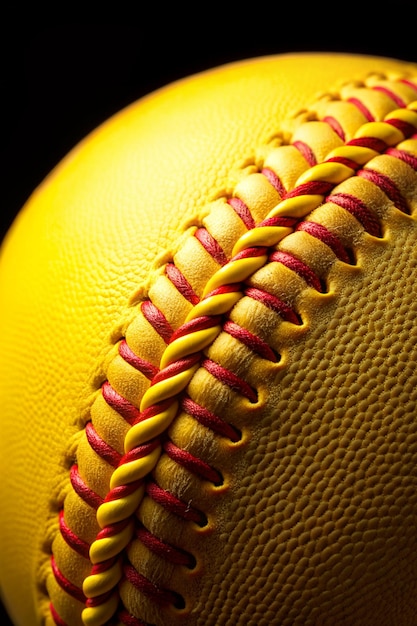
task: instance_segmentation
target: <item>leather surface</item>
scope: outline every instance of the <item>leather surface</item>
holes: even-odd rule
[[[188,233],[206,221],[227,249],[227,231],[234,241],[239,234],[236,224],[224,229],[221,216],[207,216],[207,202],[233,191],[274,136],[289,138],[298,126],[294,116],[317,99],[317,95],[373,72],[400,74],[417,68],[392,60],[336,55],[290,55],[235,64],[182,81],[137,102],[105,124],[78,146],[37,189],[18,218],[3,247],[0,265],[0,309],[2,348],[0,355],[1,457],[0,582],[6,603],[17,625],[50,623],[49,598],[55,586],[50,569],[51,546],[58,541],[58,514],[66,497],[72,498],[69,471],[83,440],[83,430],[101,382],[110,376],[116,386],[130,386],[113,362],[116,342],[130,327],[134,342],[149,344],[145,351],[158,359],[162,348],[149,330],[129,326],[136,302],[151,292],[173,327],[182,323],[189,306],[161,293],[160,267],[176,254],[198,293],[212,269],[212,258],[199,261]],[[272,318],[265,338],[287,354],[288,369],[252,365],[251,376],[263,384],[267,398],[260,411],[260,427],[250,430],[251,408],[230,396],[223,400],[228,412],[238,414],[239,427],[248,429],[247,449],[231,453],[225,443],[218,450],[186,421],[172,426],[178,445],[211,448],[210,463],[223,463],[228,483],[220,505],[212,502],[212,488],[186,484],[179,471],[174,487],[209,513],[216,532],[188,533],[172,524],[172,540],[190,542],[190,551],[200,555],[204,574],[183,575],[175,568],[170,581],[194,605],[189,615],[169,611],[160,615],[147,606],[144,619],[157,624],[304,624],[364,624],[411,625],[416,619],[416,561],[408,558],[415,540],[409,529],[417,511],[412,494],[416,476],[402,460],[412,458],[414,435],[415,296],[413,267],[408,262],[414,251],[415,223],[393,216],[387,242],[363,249],[363,273],[335,272],[333,298],[318,312],[313,298],[306,298],[305,311],[312,329],[307,338],[275,336]],[[345,488],[327,490],[322,502],[311,503],[306,528],[298,526],[309,489],[292,478],[307,472],[319,486],[332,478],[320,465],[312,467],[306,441],[332,455],[331,474]],[[369,422],[369,399],[362,404],[361,388],[372,387],[372,364],[386,362],[387,371],[372,391],[373,396],[391,398],[391,407],[405,402],[408,428],[397,423],[404,413],[392,411]],[[344,465],[332,442],[364,451],[368,465],[359,471],[353,454]],[[237,349],[222,335],[208,354],[215,361]],[[315,143],[319,160],[334,146],[324,133],[307,141]],[[120,593],[129,610],[138,610],[138,596],[126,582]],[[336,348],[347,334],[364,337],[361,345],[351,345],[338,360]],[[211,390],[202,371],[193,383],[196,397]],[[169,460],[163,458],[155,474],[162,484],[172,472]],[[279,582],[274,585],[268,572],[271,551],[279,562]],[[235,312],[248,328],[259,313],[255,304],[249,312]],[[332,337],[332,348],[321,338],[331,319],[339,329]],[[363,565],[388,553],[384,571]],[[368,347],[378,332],[388,334],[387,345],[380,336],[376,356]],[[313,553],[320,538],[322,565],[305,561]],[[358,407],[334,417],[339,400]],[[140,546],[133,544],[130,557],[135,565],[142,559]],[[101,472],[97,470],[96,491],[108,492]],[[353,363],[357,364],[356,377],[338,378]],[[306,387],[310,371],[320,372],[311,388],[311,398]],[[296,177],[290,165],[284,169],[289,187]],[[346,553],[345,575],[334,561]],[[68,576],[79,577],[75,560],[70,562]],[[368,312],[369,292],[378,301],[375,310]],[[123,427],[116,427],[115,446],[120,446]],[[354,504],[366,487],[369,501]],[[151,505],[145,503],[141,516],[152,517]],[[276,284],[271,276],[259,276],[260,283]],[[216,411],[222,393],[212,390]],[[396,522],[384,537],[387,518]],[[280,504],[288,506],[283,522]],[[352,523],[336,516],[352,515]],[[286,461],[278,465],[284,448]]]

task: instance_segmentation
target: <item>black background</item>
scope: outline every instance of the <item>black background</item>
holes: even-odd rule
[[[0,48],[0,79],[2,118],[1,152],[0,239],[31,192],[58,161],[86,134],[111,115],[143,95],[176,79],[228,62],[255,56],[296,51],[331,51],[381,55],[417,62],[417,4],[404,2],[374,4],[368,9],[360,3],[323,3],[306,6],[299,2],[290,7],[278,2],[271,5],[264,4],[239,5],[225,13],[225,6],[217,8],[207,4],[195,5],[195,11],[181,14],[171,8],[169,14],[160,4],[152,16],[149,12],[124,23],[82,23],[23,26],[3,26]],[[7,617],[0,612],[0,624],[8,625]]]

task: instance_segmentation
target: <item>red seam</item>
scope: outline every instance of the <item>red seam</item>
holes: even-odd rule
[[[66,593],[80,602],[84,604],[87,599],[82,590],[66,578],[62,573],[58,567],[55,560],[54,556],[52,554],[51,559],[51,566],[55,579],[58,584]]]
[[[178,447],[171,441],[168,440],[164,442],[163,449],[169,458],[192,473],[201,478],[216,485],[220,485],[222,482],[222,477],[220,473],[205,462],[183,449]]]
[[[165,342],[168,342],[173,330],[171,326],[168,322],[163,314],[149,299],[141,303],[141,310],[145,318],[150,323],[153,328],[160,336]]]
[[[349,264],[349,257],[344,247],[338,238],[334,235],[326,228],[320,224],[310,221],[303,221],[296,226],[296,230],[305,232],[327,245],[333,252],[339,260]]]
[[[96,510],[103,502],[103,498],[92,490],[86,484],[81,478],[78,471],[78,466],[74,464],[70,471],[70,481],[72,486],[74,490],[81,499],[87,504],[91,507]]]
[[[107,404],[126,420],[129,424],[133,424],[137,419],[140,413],[140,410],[119,394],[115,390],[107,380],[102,386],[102,394]]]
[[[339,194],[334,194],[327,197],[327,201],[335,204],[348,211],[363,227],[365,231],[374,236],[379,237],[381,236],[381,232],[379,220],[371,210],[358,198],[352,195],[344,193],[337,193]]]
[[[230,335],[242,343],[251,350],[263,358],[272,362],[277,362],[278,360],[276,355],[269,345],[246,329],[229,320],[223,325],[223,330]]]
[[[280,216],[277,216],[268,218],[259,223],[258,227],[267,227],[271,226],[276,227],[280,227],[278,226],[292,228],[299,221],[295,218],[286,217]],[[267,248],[260,248],[263,255],[267,250]],[[255,250],[255,248],[248,248],[248,250]],[[237,256],[233,258],[238,258]]]
[[[221,316],[202,316],[185,323],[176,330],[173,334],[171,338],[170,343],[177,339],[190,333],[211,328],[221,323]]]
[[[275,262],[281,263],[282,264],[305,280],[306,283],[317,291],[322,293],[322,288],[320,280],[310,267],[291,254],[280,250],[276,250],[270,255],[269,260]]]
[[[378,85],[373,87],[374,90],[384,94],[388,97],[396,104],[398,108],[405,108],[406,104],[402,98],[396,94],[390,89],[385,86],[378,86]]]
[[[194,235],[204,248],[212,257],[219,265],[225,265],[228,261],[227,257],[226,255],[217,241],[209,232],[206,228],[198,228]]]
[[[332,116],[327,116],[322,119],[323,122],[326,122],[339,137],[344,143],[345,140],[345,133],[341,125],[337,119]]]
[[[178,599],[177,595],[170,590],[162,589],[150,581],[142,575],[131,565],[126,564],[123,569],[125,578],[139,591],[158,604],[164,606],[175,605]]]
[[[399,82],[406,85],[412,89],[413,90],[417,92],[417,84],[408,79],[400,79]]]
[[[285,321],[298,325],[300,325],[300,321],[298,316],[294,310],[289,305],[272,294],[257,288],[250,287],[244,290],[245,295],[263,304],[276,313]]]
[[[189,567],[193,567],[195,564],[195,560],[192,555],[169,544],[159,539],[142,525],[140,525],[135,532],[137,539],[151,552],[157,556],[173,564]]]
[[[66,622],[60,617],[56,610],[54,606],[51,601],[49,606],[50,612],[54,621],[56,626],[68,626]]]
[[[167,276],[176,288],[179,293],[188,301],[195,306],[199,301],[199,297],[195,293],[191,286],[181,271],[176,267],[174,263],[168,263],[165,268],[165,272]]]
[[[205,514],[190,505],[190,503],[185,503],[171,493],[162,488],[153,481],[149,481],[146,485],[146,493],[152,500],[163,507],[167,511],[187,521],[191,521],[201,526],[207,525],[207,520]]]
[[[304,158],[310,167],[311,167],[317,164],[316,158],[310,146],[304,142],[300,141],[294,141],[291,145],[295,147],[300,153]]]
[[[356,138],[349,141],[346,145],[351,146],[356,146],[368,148],[375,151],[375,152],[382,153],[389,147],[383,140],[377,138],[371,137],[359,137],[361,138]]]
[[[355,106],[358,110],[365,118],[368,122],[372,122],[376,120],[375,119],[374,117],[367,107],[366,107],[362,101],[357,98],[352,97],[347,100],[347,102],[348,102]]]
[[[117,467],[120,461],[122,455],[101,438],[96,431],[91,421],[86,424],[85,430],[88,442],[90,446],[94,451],[99,456],[103,459],[109,464],[113,467]]]
[[[327,162],[334,162],[342,164],[346,166],[355,171],[360,168],[360,165],[358,164],[354,161],[344,157],[335,157],[327,159]]]
[[[199,352],[194,354],[184,358],[178,359],[161,370],[153,379],[151,385],[153,385],[164,380],[189,369],[199,362],[200,358]]]
[[[224,437],[235,443],[241,439],[240,433],[230,424],[226,422],[221,418],[195,402],[189,397],[185,395],[181,401],[181,409],[201,424],[220,436]]]
[[[227,202],[234,210],[235,212],[240,218],[248,230],[252,230],[256,224],[253,218],[249,209],[245,203],[237,197],[228,198]]]
[[[90,544],[83,540],[78,536],[70,529],[66,523],[64,516],[64,512],[62,509],[59,514],[59,524],[61,535],[69,547],[73,549],[77,553],[89,561],[89,554]]]
[[[285,199],[296,197],[303,195],[310,195],[308,194],[317,195],[321,195],[325,196],[334,188],[334,184],[329,182],[321,181],[312,181],[300,185],[286,195]]]
[[[115,487],[108,492],[104,500],[106,503],[114,501],[128,496],[133,493],[143,484],[144,480],[140,479],[126,485]]]
[[[156,366],[138,356],[131,350],[124,338],[119,345],[119,353],[122,358],[129,364],[137,370],[141,372],[146,378],[150,379],[160,370]]]
[[[413,126],[405,121],[404,120],[396,119],[386,119],[384,121],[397,129],[406,137],[408,137],[413,134],[415,130]]]
[[[282,198],[287,192],[280,178],[275,172],[268,168],[263,168],[261,172]]]
[[[395,207],[404,213],[409,214],[410,210],[406,200],[392,180],[388,177],[374,170],[366,168],[358,171],[357,175],[371,182],[381,189],[389,199],[393,202]]]
[[[240,378],[236,374],[216,363],[210,359],[207,358],[202,360],[201,366],[208,371],[211,375],[234,391],[245,397],[253,403],[257,402],[258,399],[256,391],[247,383]]]
[[[389,148],[386,152],[386,154],[402,161],[408,165],[414,170],[417,171],[417,157],[416,157],[409,153],[404,150],[400,150],[395,148]]]

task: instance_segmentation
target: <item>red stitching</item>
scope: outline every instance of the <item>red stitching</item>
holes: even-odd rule
[[[122,416],[129,424],[133,424],[140,416],[140,410],[127,400],[117,393],[107,380],[102,386],[102,393],[103,397],[109,406]]]
[[[169,590],[161,589],[139,573],[132,565],[124,565],[124,576],[136,589],[158,604],[163,606],[176,605],[178,598],[177,594]]]
[[[323,292],[320,280],[310,267],[289,253],[280,250],[276,250],[270,255],[269,260],[283,264],[285,266],[303,278],[308,285],[319,292]]]
[[[207,329],[217,325],[221,322],[221,316],[203,316],[185,323],[174,332],[171,338],[170,343],[179,338],[189,333]]]
[[[223,326],[224,331],[238,340],[254,352],[263,358],[272,362],[276,362],[279,360],[274,352],[269,345],[258,337],[254,335],[248,330],[229,320]]]
[[[260,223],[257,227],[279,226],[293,228],[296,224],[298,220],[296,218],[292,218],[283,216],[276,217],[267,218]],[[266,248],[260,248],[261,251],[258,253],[256,248],[248,248],[247,256],[260,256],[265,253]],[[242,258],[242,256],[237,255],[233,258]],[[246,249],[240,254],[246,253]]]
[[[178,360],[167,366],[156,375],[152,381],[151,385],[155,384],[190,368],[194,365],[199,362],[200,356],[197,352],[197,354]]]
[[[129,364],[133,366],[136,370],[140,371],[146,378],[151,379],[159,370],[156,366],[136,355],[129,347],[125,339],[123,339],[119,345],[119,353],[122,358]]]
[[[282,182],[277,174],[268,168],[264,168],[261,172],[268,180],[269,182],[275,189],[279,194],[281,199],[287,192]]]
[[[375,119],[374,117],[367,107],[366,107],[362,101],[357,98],[352,97],[347,100],[347,102],[348,102],[355,106],[368,122],[372,122],[376,120]]]
[[[377,138],[371,137],[363,137],[350,140],[347,145],[365,147],[375,151],[375,152],[382,153],[388,148],[387,144],[382,140]]]
[[[322,119],[323,122],[326,122],[339,137],[344,143],[345,140],[345,133],[341,125],[337,119],[332,116],[327,116]]]
[[[103,502],[103,498],[92,490],[86,484],[81,478],[78,472],[78,465],[73,465],[70,472],[70,478],[71,484],[74,490],[81,499],[87,504],[94,509],[98,509],[98,508]]]
[[[245,397],[253,403],[256,403],[258,399],[256,391],[251,386],[229,370],[221,366],[210,359],[207,358],[202,360],[201,366],[209,372],[213,376],[222,383],[226,385],[234,391]]]
[[[241,439],[241,433],[230,424],[197,403],[187,396],[184,396],[181,401],[181,409],[189,415],[196,419],[199,423],[208,428],[216,434],[226,438],[235,443]]]
[[[250,287],[244,290],[245,295],[263,304],[276,313],[285,321],[298,325],[300,325],[300,319],[296,312],[287,304],[272,294],[257,288]]]
[[[363,227],[369,234],[377,237],[381,236],[380,222],[373,212],[358,198],[349,194],[343,193],[337,193],[339,194],[334,194],[327,197],[327,201],[336,204],[349,212],[352,216],[356,218]]]
[[[390,89],[385,86],[374,86],[373,89],[378,92],[382,93],[389,97],[397,106],[399,108],[405,108],[406,104],[402,98],[396,94]]]
[[[60,617],[52,603],[51,602],[49,606],[51,614],[56,626],[68,626],[66,622]]]
[[[343,164],[355,171],[361,166],[357,164],[357,163],[347,158],[343,157],[335,157],[327,159],[327,162],[334,162]]]
[[[386,154],[394,157],[402,161],[408,165],[414,170],[417,171],[417,157],[416,157],[405,151],[394,148],[389,148],[386,152]]]
[[[163,314],[149,299],[141,303],[141,310],[144,316],[154,329],[161,337],[165,342],[168,342],[173,330]]]
[[[227,203],[233,208],[236,213],[240,218],[248,230],[252,230],[255,226],[255,222],[248,207],[243,201],[236,197],[234,197],[227,200]]]
[[[404,121],[405,120],[393,119],[386,119],[385,122],[396,128],[405,136],[411,136],[414,132],[414,127],[410,124]]]
[[[75,585],[64,576],[58,567],[56,563],[53,554],[51,557],[51,567],[56,581],[61,588],[69,595],[77,600],[82,603],[86,603],[86,598],[83,592],[80,588]]]
[[[195,567],[195,560],[192,555],[169,544],[157,538],[154,534],[150,532],[141,524],[135,531],[136,536],[149,550],[151,552],[161,558],[175,565],[182,565],[190,568]]]
[[[219,265],[225,265],[228,260],[226,255],[217,241],[209,232],[206,228],[198,228],[195,233],[196,239],[201,243],[204,248],[213,258]]]
[[[371,182],[381,189],[394,204],[396,208],[404,213],[409,214],[410,210],[408,203],[395,184],[390,178],[374,170],[367,168],[358,171],[357,175]]]
[[[98,455],[113,467],[117,467],[120,462],[121,458],[120,453],[113,448],[98,435],[92,423],[88,422],[85,429],[86,433],[87,439],[91,447],[96,453]]]
[[[66,543],[78,554],[82,556],[86,559],[89,560],[89,554],[90,544],[84,541],[73,532],[67,525],[64,517],[64,513],[61,509],[59,516],[59,525],[61,534]]]
[[[298,224],[295,230],[305,232],[326,244],[334,253],[338,259],[346,263],[349,263],[349,257],[345,249],[338,238],[322,225],[311,221],[305,221]]]
[[[202,460],[194,456],[186,450],[179,448],[171,441],[168,440],[164,442],[163,448],[166,454],[179,465],[180,465],[197,476],[216,485],[222,484],[223,480],[220,473]]]
[[[194,522],[200,526],[205,526],[207,523],[207,519],[204,513],[193,507],[189,503],[185,503],[169,492],[163,489],[153,481],[151,481],[146,484],[146,494],[155,502],[160,505],[169,512],[185,520]]]
[[[304,158],[308,164],[311,167],[317,164],[316,158],[312,150],[309,145],[304,142],[300,141],[295,141],[292,145],[297,149]]]
[[[199,302],[199,297],[195,293],[187,280],[180,270],[176,267],[174,263],[168,263],[165,269],[166,274],[178,291],[187,301],[194,305]]]

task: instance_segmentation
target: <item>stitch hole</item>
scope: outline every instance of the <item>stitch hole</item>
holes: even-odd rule
[[[207,517],[204,513],[200,511],[200,518],[196,523],[199,528],[204,528],[208,526],[209,522],[208,518]]]
[[[197,561],[195,557],[191,553],[187,553],[188,561],[188,562],[185,566],[186,568],[190,570],[194,570],[197,566]]]
[[[173,591],[173,595],[177,598],[176,599],[173,605],[176,609],[181,610],[185,609],[186,605],[184,597],[179,594],[180,593],[174,592]]]
[[[348,264],[354,266],[358,265],[357,264],[357,259],[355,253],[353,249],[348,247],[344,247],[345,251],[348,258]]]

